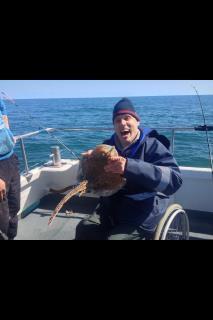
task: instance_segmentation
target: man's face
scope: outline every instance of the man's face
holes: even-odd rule
[[[114,128],[117,135],[123,147],[125,147],[131,144],[134,140],[135,139],[138,132],[138,128],[140,124],[134,117],[128,114],[123,114],[125,115],[120,115],[115,118],[114,123]]]

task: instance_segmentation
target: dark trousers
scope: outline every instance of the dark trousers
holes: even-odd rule
[[[0,161],[0,179],[4,180],[6,184],[6,197],[0,204],[0,239],[3,238],[13,239],[17,236],[18,223],[18,219],[17,214],[20,209],[20,182],[19,165],[17,156],[14,154],[8,159]]]
[[[135,226],[124,224],[115,225],[111,219],[102,221],[100,221],[100,217],[95,213],[88,218],[89,219],[82,220],[79,224],[76,229],[76,235],[75,240],[149,240],[153,239],[153,233],[147,232],[139,226]]]

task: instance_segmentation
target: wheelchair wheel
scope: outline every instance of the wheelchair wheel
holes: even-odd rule
[[[181,206],[177,204],[172,204],[167,210],[165,214],[161,220],[157,228],[154,238],[154,240],[188,240],[189,238],[189,222],[188,217],[186,213]]]

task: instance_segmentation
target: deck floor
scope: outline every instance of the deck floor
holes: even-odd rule
[[[40,203],[39,207],[27,216],[19,221],[19,226],[17,240],[73,240],[75,237],[75,233],[76,227],[80,221],[92,213],[97,205],[98,199],[90,197],[75,197],[64,206],[61,213],[56,218],[50,226],[48,226],[48,221],[51,214],[58,203],[62,199],[63,195],[56,194],[56,195],[51,194],[43,198]],[[213,214],[204,213],[193,211],[187,211],[190,223],[190,240],[196,240],[209,239],[213,240]],[[66,210],[74,212],[70,217],[65,214]]]

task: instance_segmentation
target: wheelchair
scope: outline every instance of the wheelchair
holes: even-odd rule
[[[174,205],[169,206],[164,215],[160,221],[158,225],[154,235],[153,240],[189,240],[189,222],[188,217],[181,205],[177,204],[172,204]]]

